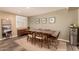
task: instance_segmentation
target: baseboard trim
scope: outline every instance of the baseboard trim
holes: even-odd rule
[[[16,34],[15,36],[11,36],[10,38],[18,37],[17,36]],[[5,40],[7,38],[3,38],[1,39],[0,40]]]
[[[0,40],[4,40],[2,39],[0,39]]]
[[[62,39],[58,39],[59,41],[68,42],[70,41],[68,40]]]
[[[17,37],[17,35],[13,36],[12,37],[12,38]]]

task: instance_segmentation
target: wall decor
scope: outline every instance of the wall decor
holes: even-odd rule
[[[51,17],[50,19],[49,17],[49,23],[55,23],[55,17]]]
[[[46,24],[47,22],[47,18],[41,18],[41,23]]]
[[[35,18],[35,23],[38,24],[40,23],[40,19],[38,17],[36,20]]]

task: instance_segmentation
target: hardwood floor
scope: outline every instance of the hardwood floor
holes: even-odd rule
[[[26,51],[26,49],[25,49],[13,41],[16,39],[6,39],[1,41],[0,42],[0,51]]]
[[[50,49],[42,47],[41,49],[38,45],[34,45],[29,42],[27,42],[27,36],[22,36],[24,37],[20,37],[9,39],[1,40],[0,43],[0,51],[78,51],[79,49],[75,46],[71,46],[70,44],[60,41],[59,42],[58,48],[56,49],[52,47]]]

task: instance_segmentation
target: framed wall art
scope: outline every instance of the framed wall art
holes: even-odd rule
[[[40,23],[40,19],[38,17],[36,20],[35,18],[35,23],[38,24]]]
[[[55,17],[50,17],[49,19],[49,23],[55,23],[55,19],[56,21]]]
[[[47,22],[47,18],[41,18],[41,23],[46,24]]]

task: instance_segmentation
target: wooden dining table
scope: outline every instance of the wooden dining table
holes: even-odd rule
[[[56,31],[47,29],[29,29],[28,32],[30,32],[41,33],[49,35],[54,37],[58,37],[57,36],[59,32],[60,31]]]
[[[42,40],[38,40],[43,43],[43,41],[46,41],[48,43],[48,39],[49,37],[52,37],[54,38],[57,39],[59,33],[58,31],[50,30],[49,29],[30,29],[28,30],[28,35],[30,33],[32,34],[32,36],[35,34],[35,36],[31,38],[34,38],[34,41],[37,41],[37,40],[35,40],[36,37],[39,35],[42,37]],[[43,36],[45,36],[45,38],[43,38]],[[35,33],[33,34],[33,33]],[[49,46],[48,47],[49,47]]]

